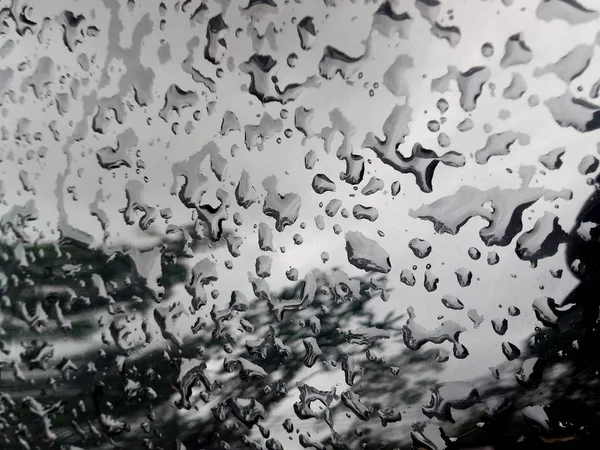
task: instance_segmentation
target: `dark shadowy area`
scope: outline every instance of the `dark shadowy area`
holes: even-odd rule
[[[378,322],[370,310],[370,302],[385,295],[385,277],[350,279],[341,270],[328,273],[315,272],[316,294],[313,301],[302,307],[295,306],[306,294],[308,281],[291,282],[291,287],[273,295],[262,292],[259,278],[253,280],[257,297],[248,302],[234,295],[228,309],[202,307],[191,329],[179,329],[178,316],[192,313],[178,302],[165,308],[177,283],[190,283],[179,241],[160,243],[163,296],[158,300],[126,247],[110,254],[65,243],[1,248],[5,261],[2,294],[2,359],[0,363],[0,438],[3,448],[121,448],[176,449],[258,447],[247,436],[250,429],[263,421],[279,402],[297,400],[288,393],[298,382],[308,384],[307,396],[325,400],[326,412],[314,407],[310,399],[300,416],[324,419],[335,429],[335,421],[355,418],[356,402],[353,410],[338,401],[344,392],[321,393],[310,388],[310,378],[331,371],[344,371],[348,390],[369,399],[364,419],[395,421],[394,406],[421,402],[425,386],[436,381],[424,374],[435,374],[434,351],[414,352],[404,349],[388,360],[377,356],[382,343],[369,335],[369,330],[383,330],[400,343],[402,316],[390,315]],[[354,439],[332,432],[330,444],[341,446],[350,445]],[[319,448],[323,445],[306,434],[298,437],[305,445]],[[197,244],[193,250],[198,254],[225,241]],[[277,449],[280,444],[271,438],[266,445]],[[262,428],[263,437],[269,438],[270,430]],[[366,330],[350,336],[348,330]]]
[[[196,312],[197,320],[190,330],[178,328],[178,317],[194,313],[179,301],[166,308],[177,284],[190,283],[181,241],[171,240],[159,244],[163,295],[158,298],[147,275],[126,247],[117,251],[92,250],[67,243],[2,247],[3,268],[0,336],[0,446],[7,449],[84,448],[208,449],[263,448],[249,437],[252,427],[259,427],[269,450],[284,447],[263,424],[280,402],[293,401],[297,417],[304,419],[316,418],[331,429],[326,440],[312,438],[310,433],[297,431],[281,416],[281,425],[306,448],[405,448],[410,443],[406,435],[383,439],[378,430],[401,419],[401,410],[425,405],[441,365],[436,359],[436,350],[410,351],[401,343],[403,316],[388,315],[383,321],[375,319],[369,302],[388,298],[384,276],[350,279],[342,271],[316,272],[313,298],[309,279],[294,282],[282,292],[268,293],[257,278],[251,279],[256,297],[248,301],[234,294],[228,308]],[[587,202],[568,241],[567,258],[581,282],[567,298],[533,306],[538,318],[545,326],[532,335],[512,385],[495,385],[493,380],[470,380],[478,389],[468,420],[453,424],[440,414],[421,435],[420,424],[413,425],[413,448],[550,448],[555,449],[594,448],[599,427],[600,395],[598,377],[598,269],[600,254],[595,233],[586,241],[577,231],[579,224],[600,220],[600,199],[596,193]],[[309,386],[311,378],[342,369],[345,375],[346,391],[320,391]],[[197,254],[225,243],[196,241],[192,249]],[[301,399],[290,397],[289,389],[298,386]],[[388,342],[401,351],[389,351]],[[434,429],[438,440],[429,438]]]

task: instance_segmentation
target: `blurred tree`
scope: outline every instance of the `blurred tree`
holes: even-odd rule
[[[384,277],[350,278],[340,270],[310,273],[281,292],[271,294],[264,279],[249,277],[256,297],[248,302],[240,292],[233,291],[229,307],[203,306],[210,277],[210,263],[203,262],[190,273],[181,258],[207,250],[210,244],[201,240],[190,246],[188,237],[164,240],[151,248],[90,249],[67,243],[28,245],[2,245],[0,341],[0,446],[7,449],[88,448],[208,449],[213,448],[280,448],[268,428],[280,427],[284,418],[268,415],[279,404],[288,401],[298,417],[327,424],[325,438],[313,439],[308,433],[298,436],[301,445],[322,448],[324,441],[343,448],[357,440],[345,431],[355,427],[346,415],[374,423],[396,421],[396,405],[418,402],[426,370],[436,370],[431,352],[394,351],[388,360],[376,355],[388,341],[391,346],[400,345],[401,329],[397,324],[401,317],[390,314],[379,321],[371,308],[374,299],[387,297]],[[342,369],[347,390],[318,391],[309,386],[310,378]],[[177,285],[182,283],[193,297],[174,295]],[[300,401],[288,392],[298,386]],[[217,243],[210,243],[211,247],[227,242],[227,234]],[[322,409],[314,409],[314,401],[322,402]],[[263,438],[250,436],[258,428]],[[365,395],[365,404],[355,397]]]

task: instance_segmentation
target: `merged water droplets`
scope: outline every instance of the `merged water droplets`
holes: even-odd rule
[[[443,421],[455,422],[452,413],[452,409],[462,410],[470,407],[480,402],[480,398],[478,390],[470,383],[462,382],[451,382],[438,384],[430,388],[431,392],[431,398],[429,404],[422,407],[423,413],[428,417],[435,417]]]
[[[447,341],[453,343],[453,353],[456,358],[462,359],[468,357],[468,350],[458,341],[460,334],[466,330],[455,322],[451,321],[445,321],[439,327],[434,330],[428,330],[416,323],[414,309],[409,307],[408,312],[409,318],[403,328],[403,335],[404,341],[408,348],[413,350],[417,350],[427,342],[431,342],[437,344]]]
[[[276,192],[277,186],[277,181],[276,177],[272,176],[263,180],[263,186],[267,192],[263,205],[263,210],[264,214],[275,219],[275,228],[281,232],[287,226],[294,224],[298,217],[302,202],[300,196],[295,193],[280,194]]]
[[[359,231],[350,231],[345,234],[346,242],[346,250],[349,262],[357,268],[368,271],[374,271],[384,273],[390,272],[391,268],[390,255],[374,240],[367,237]]]
[[[574,297],[593,298],[594,258],[569,250],[569,265],[562,264],[563,248],[574,240],[584,249],[594,249],[598,236],[597,216],[574,217],[581,203],[593,190],[600,161],[593,140],[599,124],[596,29],[599,16],[593,5],[570,0],[541,0],[527,6],[508,0],[468,5],[434,0],[366,2],[284,2],[252,0],[240,5],[222,0],[150,4],[104,0],[98,4],[70,6],[15,1],[0,10],[0,103],[4,120],[0,130],[0,366],[4,386],[0,398],[0,439],[6,448],[227,448],[284,449],[288,440],[305,448],[406,447],[445,449],[477,427],[484,445],[493,440],[495,420],[520,407],[519,395],[534,405],[535,390],[548,391],[558,363],[565,372],[587,346],[584,322],[598,314]],[[557,433],[551,409],[533,405],[523,410],[524,421],[545,433]],[[473,15],[511,25],[482,32]],[[585,283],[563,302],[574,281],[562,273],[567,268]],[[466,429],[442,429],[435,422],[456,420]]]

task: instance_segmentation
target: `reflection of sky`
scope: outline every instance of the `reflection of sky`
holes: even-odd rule
[[[228,161],[226,182],[220,184],[210,172],[208,157],[201,169],[212,182],[204,201],[214,203],[216,188],[223,187],[232,193],[243,169],[249,172],[256,190],[263,196],[262,179],[275,173],[280,193],[295,192],[303,198],[300,219],[281,233],[275,232],[274,247],[286,250],[273,252],[273,272],[268,281],[273,293],[290,284],[284,273],[291,266],[298,268],[301,278],[311,269],[340,267],[351,275],[361,273],[347,262],[343,233],[355,229],[376,240],[390,253],[392,265],[388,287],[393,289],[388,302],[374,301],[378,315],[414,307],[418,322],[426,328],[436,328],[439,314],[468,328],[460,338],[471,354],[465,361],[451,357],[439,377],[442,381],[475,378],[487,374],[488,367],[506,362],[499,345],[505,339],[521,346],[537,324],[531,308],[532,299],[545,294],[561,300],[576,282],[566,269],[561,281],[551,277],[548,269],[565,268],[562,253],[541,262],[535,270],[515,256],[514,245],[495,249],[501,257],[497,266],[486,265],[487,249],[477,235],[486,222],[474,218],[455,236],[435,234],[431,223],[409,217],[409,211],[453,192],[465,183],[482,189],[519,186],[518,167],[529,163],[542,170],[537,157],[556,147],[567,146],[562,169],[537,173],[532,184],[557,189],[573,189],[574,200],[555,202],[557,209],[541,200],[523,214],[525,231],[547,210],[559,215],[562,228],[570,229],[577,211],[591,190],[576,168],[583,155],[595,153],[595,137],[556,126],[542,99],[565,92],[564,83],[551,75],[533,78],[534,68],[556,61],[577,43],[592,43],[598,23],[578,25],[575,32],[563,21],[543,22],[534,19],[534,5],[504,7],[498,3],[445,1],[442,18],[450,7],[463,36],[456,50],[429,34],[429,26],[410,5],[413,22],[410,41],[384,37],[376,32],[371,36],[371,57],[362,67],[363,78],[351,77],[352,83],[346,83],[338,76],[329,81],[322,79],[320,89],[307,89],[291,105],[283,127],[295,129],[292,137],[277,144],[275,139],[268,140],[263,151],[245,149],[241,132],[217,136],[224,111],[233,110],[242,124],[256,124],[264,111],[277,118],[282,106],[274,102],[264,106],[240,86],[249,84],[248,74],[225,71],[216,94],[210,93],[181,70],[180,64],[187,56],[186,42],[194,35],[203,35],[205,24],[188,27],[187,21],[169,11],[164,32],[158,31],[158,8],[147,8],[156,26],[142,47],[141,62],[155,71],[154,102],[145,108],[135,107],[122,127],[113,121],[104,136],[93,132],[68,150],[73,163],[64,187],[75,186],[78,201],[65,194],[69,223],[101,239],[102,230],[87,208],[101,187],[106,199],[102,205],[111,219],[109,229],[112,241],[143,245],[146,239],[137,226],[126,226],[118,210],[126,206],[124,186],[128,179],[148,178],[143,197],[149,205],[173,210],[172,224],[190,223],[191,213],[171,193],[171,164],[185,160],[209,141],[214,139]],[[49,99],[35,100],[28,88],[20,103],[4,102],[4,123],[11,134],[22,116],[31,119],[31,132],[42,131],[43,141],[5,146],[0,151],[3,162],[0,169],[7,193],[1,213],[33,196],[19,188],[18,171],[22,168],[34,174],[40,229],[56,228],[57,210],[54,189],[57,175],[66,168],[62,146],[71,129],[68,120],[79,121],[82,105],[73,101],[70,115],[59,117]],[[458,150],[468,158],[464,168],[437,167],[432,194],[421,193],[411,175],[402,175],[380,162],[372,151],[360,149],[364,135],[370,131],[383,138],[381,126],[395,105],[405,103],[380,85],[372,98],[368,92],[398,55],[406,52],[413,58],[415,68],[407,71],[413,115],[410,134],[400,149],[405,155],[416,141],[437,151]],[[289,52],[299,52],[295,27],[290,24],[291,17],[322,16],[313,3],[280,5],[280,16],[269,16],[255,24],[262,34],[270,20],[285,27],[277,36],[277,52],[263,43],[263,52],[274,55],[281,85],[298,82],[315,73],[325,45],[331,45],[353,56],[363,53],[374,5],[350,4],[328,9],[328,22],[316,21],[319,34],[313,50],[299,53],[298,65],[293,70],[284,63]],[[322,141],[315,137],[302,144],[302,136],[293,126],[294,109],[299,105],[316,110],[312,130],[329,126],[328,112],[338,107],[357,129],[351,141],[356,151],[369,159],[365,180],[356,192],[337,177],[345,164],[323,150]],[[262,221],[274,225],[257,204],[245,210],[232,203],[226,225],[244,239],[240,257],[233,259],[224,246],[193,259],[214,258],[219,268],[219,279],[213,286],[221,292],[218,302],[227,301],[233,288],[253,297],[246,273],[254,271],[254,260],[259,254],[256,224]],[[456,88],[444,95],[450,104],[442,130],[448,134],[453,144],[440,150],[434,133],[427,131],[426,121],[440,118],[435,105],[441,94],[430,92],[430,80],[444,74],[449,63],[463,71],[475,65],[490,64],[496,97],[486,85],[475,110],[468,115],[460,109]],[[82,97],[95,88],[106,52],[102,24],[108,23],[108,10],[94,3],[100,37],[85,40],[77,49],[96,57],[96,64],[86,76],[66,48],[59,44],[61,29],[55,23],[48,33],[52,59],[61,67],[60,74],[91,80],[80,89]],[[140,141],[139,151],[146,168],[138,175],[133,169],[102,170],[97,164],[95,151],[116,142],[116,135],[128,127],[134,128]],[[171,133],[175,112],[165,124],[157,115],[163,104],[163,96],[171,83],[203,93],[197,106],[203,113],[199,123],[192,120],[193,107],[182,111],[180,131],[189,119],[197,127],[191,135]],[[487,165],[477,165],[471,155],[485,144],[484,123],[491,123],[495,132],[513,129],[531,135],[529,146],[514,144],[510,155],[492,158]],[[498,66],[507,37],[522,31],[535,56],[531,64],[499,71]],[[248,26],[235,5],[224,16],[230,28],[227,53],[238,65],[253,53],[247,34],[233,37],[233,30]],[[25,60],[27,75],[35,68],[37,56],[49,53],[34,37],[24,37],[1,65],[15,67]],[[380,216],[374,223],[324,214],[324,206],[333,198],[339,198],[350,212],[356,203],[377,207]],[[504,100],[500,94],[510,81],[513,70],[523,73],[530,87],[519,101]],[[130,12],[124,7],[121,16],[125,26],[120,38],[122,47],[130,44],[130,31],[146,11],[145,5]],[[315,173],[324,173],[337,183],[337,192],[317,195],[310,186]],[[406,246],[413,237],[427,239],[434,248],[427,260],[418,260]],[[100,91],[100,97],[114,95],[123,65],[115,60],[110,69],[110,84]],[[368,197],[359,192],[372,175],[385,180],[385,190]],[[570,88],[591,86],[600,63],[594,58],[590,67]],[[216,80],[215,67],[202,58],[203,39],[193,64],[205,75]],[[426,263],[440,279],[438,290],[428,294],[422,283]],[[334,380],[331,373],[310,379],[312,385],[325,389],[343,381],[341,369]],[[472,286],[460,289],[453,272],[460,267],[468,267],[474,275]],[[466,305],[463,311],[446,310],[439,301],[444,294],[457,296]],[[399,272],[416,264],[417,285],[410,288],[399,282]],[[494,333],[489,320],[498,317],[509,318],[509,330],[502,338]],[[49,152],[41,165],[24,157],[26,151],[46,145]],[[157,54],[160,38],[170,43],[171,61],[160,66]],[[312,172],[304,169],[304,155],[313,149],[319,158]],[[458,133],[456,125],[469,115],[476,125],[470,133]],[[465,313],[473,308],[486,319],[476,330]],[[494,44],[495,55],[487,61],[479,49],[485,41]],[[61,142],[53,141],[47,125],[55,119],[62,136]],[[403,189],[395,199],[389,194],[390,184],[399,179]],[[473,245],[483,253],[479,261],[471,261],[466,251]],[[535,108],[526,105],[529,94],[538,94],[543,102]],[[318,213],[325,217],[326,228],[319,232],[313,221]],[[289,416],[290,404],[283,402],[273,413]],[[54,81],[51,92],[68,91],[69,80],[62,85]],[[507,317],[510,304],[522,309],[519,317]],[[151,230],[160,234],[166,225],[159,218]],[[497,119],[500,108],[512,113],[506,121]],[[181,287],[174,298],[187,302],[188,295]],[[63,9],[54,3],[40,6],[55,13]],[[231,218],[238,211],[244,223],[236,227]],[[298,232],[304,239],[303,245],[295,245],[292,238]],[[212,116],[204,108],[209,101],[216,101]],[[232,144],[241,147],[234,158],[229,156]],[[12,85],[21,96],[19,73]],[[320,254],[327,250],[331,259],[323,265]],[[224,260],[233,260],[233,270],[225,269]],[[334,223],[343,227],[340,236],[333,232]],[[184,329],[196,319],[180,323]]]

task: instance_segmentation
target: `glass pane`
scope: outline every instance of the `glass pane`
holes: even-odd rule
[[[5,0],[0,7],[0,449],[332,449],[596,448],[600,399],[598,389],[598,306],[599,228],[598,184],[600,109],[600,5],[592,0],[376,0],[311,0],[49,1]]]

